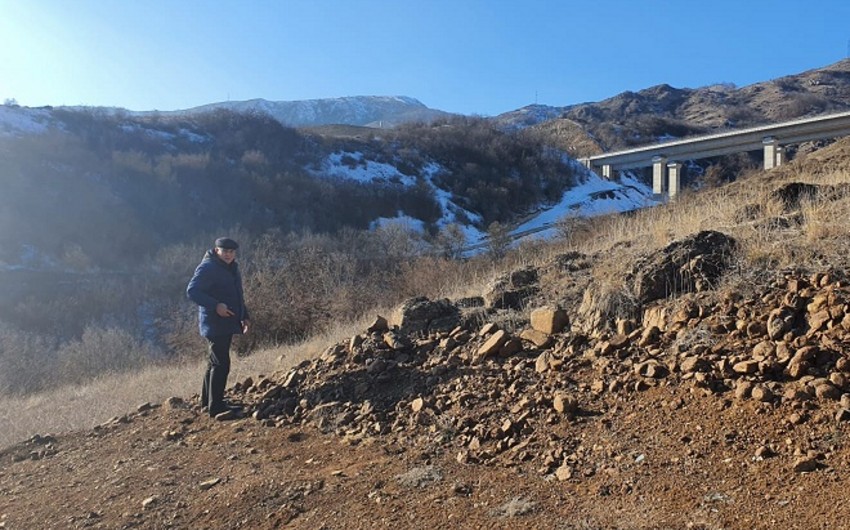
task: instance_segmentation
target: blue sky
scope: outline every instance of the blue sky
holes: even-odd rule
[[[11,98],[26,106],[59,105],[119,106],[132,110],[176,110],[219,101],[261,98],[281,101],[362,95],[402,95],[417,98],[431,108],[466,114],[494,115],[534,103],[558,106],[605,99],[627,90],[635,91],[661,83],[692,88],[723,82],[741,86],[832,64],[850,54],[850,2],[842,0],[473,0],[0,0],[0,101]]]

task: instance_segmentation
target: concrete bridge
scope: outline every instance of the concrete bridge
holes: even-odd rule
[[[763,150],[765,171],[784,164],[784,146],[810,141],[833,138],[850,135],[850,112],[838,113],[727,132],[683,139],[598,155],[580,159],[586,167],[595,171],[605,178],[612,178],[614,170],[621,170],[648,167],[653,167],[653,192],[659,196],[666,193],[673,199],[679,192],[683,161],[700,159],[736,153]]]

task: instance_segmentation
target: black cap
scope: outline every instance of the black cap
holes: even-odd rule
[[[216,239],[215,243],[215,247],[225,249],[232,249],[234,250],[239,248],[238,244],[232,239],[224,237]]]

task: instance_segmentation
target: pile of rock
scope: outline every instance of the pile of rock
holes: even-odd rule
[[[466,317],[464,307],[480,306],[479,302],[462,305],[446,300],[413,299],[402,306],[393,326],[379,316],[364,332],[328,348],[319,358],[302,363],[288,372],[237,383],[232,390],[241,394],[251,416],[269,426],[311,424],[357,443],[368,437],[382,437],[389,443],[453,450],[460,462],[511,465],[525,463],[564,479],[592,472],[582,468],[582,447],[572,439],[560,436],[554,426],[579,422],[608,411],[617,400],[658,385],[689,385],[697,396],[721,395],[773,405],[789,404],[789,423],[806,422],[811,410],[832,408],[837,421],[850,420],[850,283],[847,271],[830,271],[806,276],[787,270],[761,292],[746,297],[733,293],[723,296],[698,286],[701,280],[715,282],[718,263],[676,248],[671,273],[696,278],[679,298],[655,300],[641,306],[640,317],[618,319],[612,329],[590,333],[573,326],[567,310],[557,306],[536,307],[516,330]],[[502,294],[520,289],[523,300],[534,289],[528,271],[501,285]],[[696,239],[711,242],[714,249],[731,243],[713,233]],[[491,306],[510,298],[503,295],[487,302]],[[725,250],[711,255],[725,259]]]

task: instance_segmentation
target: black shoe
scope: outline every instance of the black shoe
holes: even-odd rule
[[[243,409],[241,406],[226,404],[222,405],[222,406],[209,410],[209,415],[212,417],[216,417],[220,414],[228,412],[231,412],[235,414],[241,414]]]

